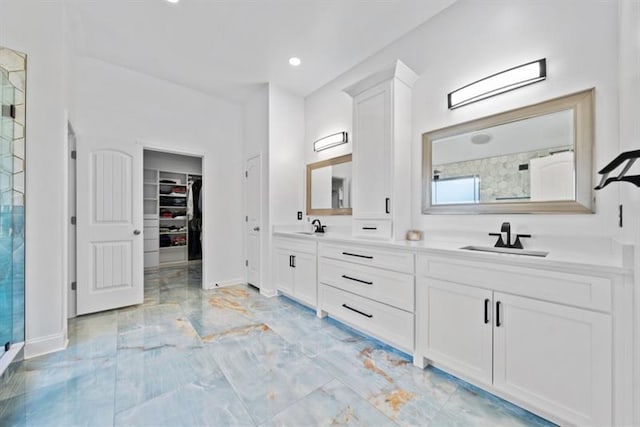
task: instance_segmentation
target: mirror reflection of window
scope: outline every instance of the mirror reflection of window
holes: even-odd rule
[[[469,177],[461,177],[438,179],[432,181],[432,204],[438,204],[463,203],[478,203],[479,199],[479,176],[471,176]]]

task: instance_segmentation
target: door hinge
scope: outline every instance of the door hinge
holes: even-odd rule
[[[249,267],[248,266],[248,260],[245,260],[245,266]]]
[[[76,150],[72,150],[70,153],[70,155],[71,159],[75,160],[77,158],[77,154]]]
[[[1,115],[4,117],[9,117],[15,119],[16,117],[16,110],[15,105],[2,105],[2,110]]]
[[[619,205],[618,220],[618,226],[621,228],[623,228],[623,205],[621,204]]]
[[[77,221],[77,220],[76,216],[72,216],[70,219],[71,225],[76,225]]]
[[[71,290],[75,290],[74,291],[77,289],[77,282],[73,281],[75,282],[71,282]]]
[[[248,171],[245,171],[245,177],[248,177]]]

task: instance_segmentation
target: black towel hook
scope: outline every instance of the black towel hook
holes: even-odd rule
[[[626,176],[626,174],[640,156],[640,150],[629,151],[624,152],[619,155],[597,173],[603,175],[599,184],[593,189],[599,190],[605,187],[612,182],[620,182],[618,181],[628,182],[640,187],[640,175],[632,175]],[[613,177],[609,177],[610,173],[619,167],[623,162],[627,162],[618,175]]]

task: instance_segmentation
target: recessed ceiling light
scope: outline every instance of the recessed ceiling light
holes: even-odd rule
[[[301,65],[301,61],[300,58],[296,57],[291,57],[289,60],[289,64],[293,66],[297,66]]]
[[[165,0],[168,2],[174,4],[178,3],[180,0]]]
[[[489,142],[492,138],[492,135],[487,133],[477,133],[471,136],[471,142],[478,145],[485,144]]]

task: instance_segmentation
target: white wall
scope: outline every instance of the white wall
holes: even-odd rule
[[[485,215],[481,216],[421,215],[421,133],[593,87],[596,87],[596,136],[594,169],[598,169],[618,153],[617,3],[613,2],[568,0],[559,2],[552,0],[499,0],[488,2],[462,0],[336,79],[306,98],[306,127],[305,146],[307,163],[348,153],[352,147],[346,146],[316,154],[312,152],[311,143],[319,137],[336,131],[347,130],[351,133],[351,99],[342,92],[343,88],[400,59],[421,76],[413,89],[412,193],[413,197],[412,226],[424,230],[451,229],[494,232],[503,220],[511,221],[517,232],[530,232],[534,235],[550,234],[617,235],[616,219],[619,196],[616,189],[597,192],[596,215]],[[503,69],[544,57],[548,59],[548,79],[543,82],[451,111],[447,109],[446,94],[468,83]],[[333,217],[325,219],[330,223],[344,223],[344,218]]]
[[[242,235],[242,181],[243,177],[242,142],[242,109],[235,105],[174,84],[90,58],[80,57],[75,62],[73,93],[73,107],[71,119],[78,136],[78,145],[83,144],[83,138],[110,136],[130,140],[132,145],[140,142],[146,147],[203,155],[204,193],[203,282],[206,287],[244,281],[242,242],[238,237]]]
[[[41,353],[63,348],[66,340],[66,296],[63,276],[66,262],[60,244],[66,240],[65,196],[66,134],[65,107],[66,103],[64,12],[61,2],[45,2],[33,0],[10,1],[0,0],[0,45],[27,53],[27,101],[26,146],[26,253],[25,287],[26,335],[25,358]]]
[[[202,161],[201,157],[189,156],[162,152],[150,150],[144,150],[144,168],[155,169],[193,174],[202,174]]]
[[[264,84],[250,96],[243,106],[243,117],[244,161],[260,155],[261,165],[261,221],[260,228],[266,232],[261,233],[260,264],[260,287],[266,294],[270,289],[270,255],[269,200],[269,89],[268,84]],[[246,228],[243,232],[243,250],[246,258]],[[243,211],[246,207],[246,200],[244,200]]]

